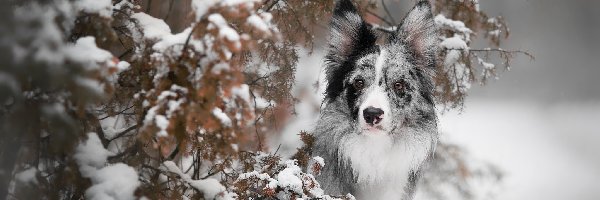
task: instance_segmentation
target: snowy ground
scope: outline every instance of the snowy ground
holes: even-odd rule
[[[448,113],[440,117],[441,127],[447,139],[464,146],[476,157],[490,161],[502,168],[506,175],[505,180],[504,191],[498,199],[505,200],[519,200],[538,199],[553,200],[572,199],[585,200],[600,199],[600,186],[598,182],[600,178],[600,131],[597,124],[600,119],[600,103],[566,103],[554,105],[538,105],[534,102],[518,102],[492,101],[480,99],[471,99],[462,114]]]
[[[461,114],[454,111],[443,114],[440,118],[440,127],[444,140],[463,145],[476,158],[489,161],[500,167],[505,172],[505,180],[499,200],[530,200],[534,199],[555,200],[571,199],[584,200],[600,199],[600,163],[600,129],[597,124],[600,119],[600,101],[593,103],[576,103],[542,104],[531,101],[517,101],[478,99],[470,97],[466,103],[466,107]],[[297,118],[289,123],[283,131],[283,135],[279,140],[270,142],[272,147],[282,146],[278,152],[289,156],[300,144],[297,134],[300,130],[307,130],[315,124],[318,117],[319,96],[322,92],[314,90],[313,85],[321,75],[322,55],[318,52],[311,56],[305,57],[300,61],[296,76],[297,82],[295,93],[302,99],[296,107]]]

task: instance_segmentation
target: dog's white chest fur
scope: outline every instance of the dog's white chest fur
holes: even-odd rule
[[[408,181],[409,172],[419,166],[425,159],[428,149],[423,146],[407,140],[400,142],[391,138],[387,133],[380,132],[378,133],[364,133],[349,137],[340,144],[342,152],[344,158],[349,161],[359,187],[356,196],[371,199],[398,199],[404,195],[404,188]]]

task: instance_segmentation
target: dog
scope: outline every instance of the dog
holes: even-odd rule
[[[435,88],[433,78],[436,66],[436,53],[439,45],[438,30],[435,25],[431,11],[431,5],[426,1],[419,1],[395,29],[384,34],[378,33],[362,18],[350,0],[341,0],[336,3],[330,25],[330,36],[325,61],[326,84],[324,104],[314,132],[315,140],[313,155],[323,157],[326,163],[317,179],[325,192],[332,195],[343,195],[350,193],[359,199],[412,199],[419,176],[424,165],[430,160],[438,138],[437,120],[434,95]]]

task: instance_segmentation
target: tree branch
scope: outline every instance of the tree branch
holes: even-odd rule
[[[135,125],[134,125],[119,133],[110,139],[108,139],[108,141],[109,143],[116,139],[121,137],[127,133],[139,127],[139,125],[137,124]]]
[[[530,53],[525,51],[519,50],[507,50],[499,48],[486,48],[482,49],[468,49],[469,52],[496,52],[504,54],[521,54],[525,55],[531,59],[531,60],[535,60],[535,57]],[[463,49],[445,48],[446,51],[456,50],[463,51],[465,50]]]

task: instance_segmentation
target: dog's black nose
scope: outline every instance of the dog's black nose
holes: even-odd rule
[[[373,107],[367,107],[367,108],[363,110],[363,116],[365,120],[367,123],[372,125],[377,124],[381,121],[381,115],[385,114],[384,113],[384,111],[382,109]]]

